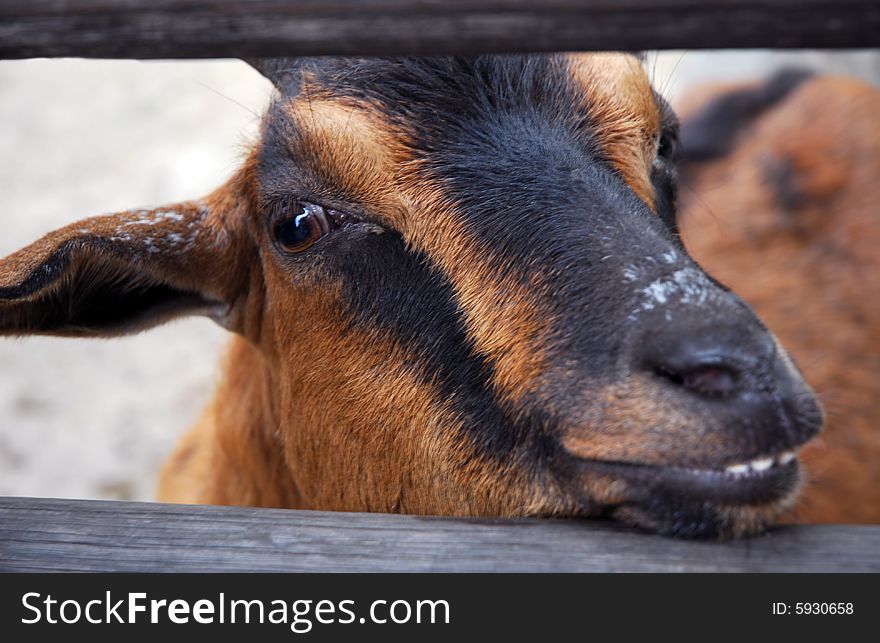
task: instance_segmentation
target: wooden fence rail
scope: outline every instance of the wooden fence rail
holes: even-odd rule
[[[690,542],[637,533],[610,524],[584,520],[474,520],[410,516],[318,512],[143,503],[19,498],[0,498],[0,571],[178,571],[363,572],[557,572],[713,572],[880,572],[880,526],[780,526],[764,536],[731,542]]]
[[[71,56],[119,58],[249,57],[293,55],[370,55],[587,50],[633,50],[678,48],[815,47],[831,48],[880,46],[880,3],[876,0],[1,0],[0,5],[0,58],[52,57]]]

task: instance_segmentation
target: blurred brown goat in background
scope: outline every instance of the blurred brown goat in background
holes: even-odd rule
[[[682,178],[680,223],[688,249],[704,268],[747,300],[786,346],[824,402],[828,420],[823,438],[803,451],[809,481],[792,517],[803,522],[880,523],[880,172],[880,91],[856,80],[788,72],[759,85],[708,89],[682,106]]]

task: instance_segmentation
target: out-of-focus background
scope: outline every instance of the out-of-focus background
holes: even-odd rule
[[[56,228],[83,217],[139,206],[155,205],[200,196],[220,184],[234,169],[257,132],[261,113],[271,97],[271,85],[245,64],[237,61],[168,62],[38,60],[0,62],[0,257]],[[78,340],[47,338],[0,339],[0,495],[17,495],[151,500],[159,467],[211,394],[226,333],[204,318],[173,323],[134,337],[109,340]],[[748,52],[666,52],[647,56],[646,66],[657,88],[675,105],[696,85],[720,81],[763,78],[782,66],[797,66],[859,77],[880,86],[880,52],[786,52],[752,51]]]

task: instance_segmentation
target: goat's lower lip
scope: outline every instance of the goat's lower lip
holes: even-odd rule
[[[757,505],[778,501],[797,489],[800,478],[799,462],[795,459],[785,464],[777,464],[767,470],[742,474],[732,474],[724,470],[691,468],[592,460],[583,463],[590,470],[624,481],[636,495],[644,494],[645,498],[632,498],[637,502],[656,494],[671,495],[680,499],[714,503],[722,505]]]

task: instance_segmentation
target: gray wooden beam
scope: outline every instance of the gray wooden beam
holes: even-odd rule
[[[519,520],[459,519],[393,515],[339,513],[143,503],[22,498],[0,498],[0,571],[147,571],[390,572],[603,572],[616,571],[639,572],[845,572],[880,571],[880,526],[782,526],[761,537],[723,543],[682,541],[638,533],[604,522],[581,520]]]
[[[880,4],[875,0],[3,0],[0,4],[0,58],[81,56],[108,58],[174,58],[324,55],[458,54],[488,52],[584,50],[631,50],[685,48],[815,47],[824,48],[880,46]]]

